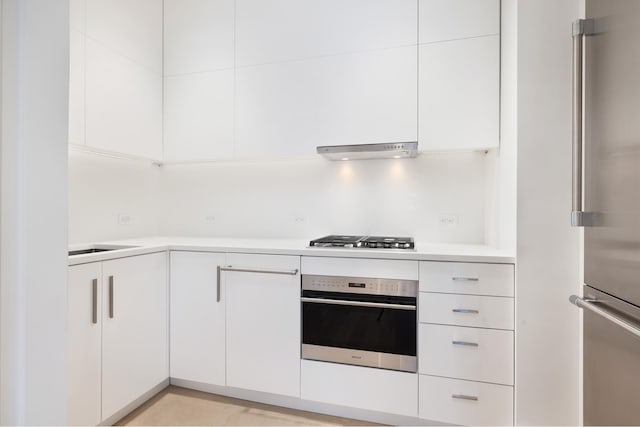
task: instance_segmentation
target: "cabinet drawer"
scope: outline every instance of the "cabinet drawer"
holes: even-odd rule
[[[419,373],[424,374],[510,385],[513,385],[513,332],[499,330],[424,324],[419,324]]]
[[[514,303],[513,298],[505,297],[495,297],[421,292],[419,296],[419,322],[424,323],[434,323],[450,325],[493,328],[497,329],[514,330]]]
[[[419,417],[425,419],[438,422],[465,425],[513,425],[513,387],[491,384],[420,375],[419,382]]]
[[[420,278],[420,291],[481,295],[514,297],[514,266],[510,264],[492,264],[445,262],[420,262],[419,272]]]
[[[372,259],[315,257],[303,256],[301,259],[301,273],[307,275],[347,276],[352,277],[383,278],[405,280],[418,280],[418,261],[398,260]]]
[[[302,399],[376,411],[416,417],[418,410],[417,394],[418,388],[418,374],[379,369],[306,360],[302,360],[301,367],[301,395]]]

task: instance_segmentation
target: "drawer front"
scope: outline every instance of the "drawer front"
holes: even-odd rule
[[[421,292],[419,296],[419,322],[424,323],[435,323],[449,325],[480,327],[510,330],[514,330],[514,299],[509,297],[495,297]]]
[[[419,417],[441,423],[447,423],[465,425],[513,425],[513,387],[491,384],[420,375],[419,382]]]
[[[316,257],[303,256],[301,260],[301,274],[310,275],[341,276],[354,277],[383,278],[405,280],[418,280],[418,261],[374,259],[344,258]]]
[[[424,374],[478,381],[482,381],[508,385],[513,385],[513,372],[514,368],[513,351],[514,340],[512,331],[425,324],[419,324],[419,373]]]
[[[418,415],[418,378],[417,374],[380,369],[306,360],[301,360],[301,395],[302,399],[339,405],[414,417]]]
[[[420,262],[419,272],[420,276],[420,291],[480,295],[514,297],[514,266],[510,264],[491,264],[447,262],[426,262]]]

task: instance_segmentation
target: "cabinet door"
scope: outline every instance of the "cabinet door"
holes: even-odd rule
[[[381,142],[415,141],[417,136],[417,46],[395,48],[316,58],[305,60],[240,68],[236,69],[236,119],[235,123],[236,155],[240,157],[283,157],[315,155],[317,145],[354,144]]]
[[[224,265],[226,255],[217,253],[189,252],[171,252],[170,259],[171,266],[170,281],[170,334],[171,338],[170,349],[170,376],[174,378],[218,385],[225,385],[225,305],[226,297],[223,284],[217,282],[217,267]]]
[[[98,425],[101,420],[101,318],[101,263],[92,263],[69,267],[68,286],[68,425]]]
[[[103,295],[104,307],[103,311],[102,410],[102,418],[107,419],[164,380],[168,378],[168,300],[167,277],[167,256],[165,252],[112,260],[103,262]]]
[[[499,146],[499,86],[500,64],[500,35],[491,36],[419,45],[419,138],[420,148],[424,150],[467,150],[492,148]]]
[[[500,0],[419,0],[419,43],[429,43],[448,40],[453,40],[491,35],[500,33]]]
[[[299,257],[286,256],[227,254],[227,263],[236,268],[245,271],[227,271],[224,275],[227,293],[227,386],[264,392],[299,397],[300,393],[300,276],[298,271],[294,274],[287,274],[300,268]],[[268,270],[272,272],[250,272],[246,270]]]

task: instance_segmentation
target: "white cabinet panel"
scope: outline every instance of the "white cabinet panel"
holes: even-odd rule
[[[70,20],[70,26],[71,30],[77,31],[84,34],[86,30],[86,0],[69,0]]]
[[[420,375],[419,384],[420,409],[419,411],[420,417],[431,421],[463,425],[513,425],[513,387],[436,377]],[[464,396],[472,399],[460,398]]]
[[[408,416],[417,416],[418,376],[417,374],[331,363],[303,360],[301,372],[301,398],[308,400]]]
[[[72,29],[70,32],[70,53],[69,86],[69,142],[73,144],[85,145],[85,35],[76,30]]]
[[[227,299],[227,386],[297,397],[300,397],[300,275],[239,272],[225,272]],[[288,256],[227,254],[227,263],[235,267],[244,269],[299,270],[299,257]]]
[[[91,147],[154,159],[160,159],[162,155],[162,77],[154,75],[146,69],[87,38],[86,91],[86,144]]]
[[[513,385],[514,352],[513,347],[514,340],[512,331],[424,324],[419,324],[419,345],[418,352],[420,373],[424,374],[471,380]]]
[[[429,44],[419,45],[419,143],[422,150],[484,149],[499,146],[499,92],[500,36],[492,36]]]
[[[498,34],[500,30],[500,0],[419,0],[419,43],[426,43]]]
[[[419,263],[420,285],[420,291],[495,296],[514,296],[514,266],[510,264],[458,263],[460,262],[437,262],[425,261]]]
[[[112,49],[118,53],[159,75],[162,75],[162,17],[163,11],[162,0],[86,0],[87,36]]]
[[[420,292],[419,299],[419,321],[423,323],[431,323],[512,330],[514,329],[514,298],[496,297]]]
[[[236,0],[236,49],[238,66],[270,63],[342,53],[400,46],[415,44],[417,39],[417,4],[414,0]]]
[[[103,318],[102,391],[102,418],[107,419],[166,379],[169,374],[167,260],[167,253],[152,254],[112,260],[103,262],[103,299],[104,303]],[[110,298],[110,277],[113,281],[112,300]]]
[[[231,158],[234,152],[234,119],[233,115],[234,101],[234,70],[219,71],[166,77],[164,81],[165,86],[164,101],[165,106],[164,115],[164,160],[169,161],[208,160]]]
[[[170,328],[170,358],[171,364],[169,375],[173,378],[225,386],[225,308],[226,296],[224,286],[217,287],[217,267],[225,264],[225,255],[217,253],[191,252],[180,252],[172,251],[170,257],[170,299],[171,303],[170,314],[171,323]]]
[[[69,267],[67,304],[68,320],[68,417],[67,421],[69,425],[98,425],[101,420],[101,351],[102,297],[101,293],[102,279],[102,264],[98,262]]]
[[[234,0],[164,0],[164,75],[171,75],[216,70],[234,67]]]
[[[418,280],[418,261],[400,260],[364,259],[350,258],[340,258],[318,257],[303,256],[301,259],[301,268],[302,274],[315,275],[344,276],[397,279],[402,280]]]
[[[236,78],[236,153],[241,157],[290,156],[314,155],[316,145],[349,144],[416,140],[416,84],[416,46],[363,53],[334,56],[302,61],[237,69]]]

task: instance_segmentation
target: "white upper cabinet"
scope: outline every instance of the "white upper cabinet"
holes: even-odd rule
[[[426,43],[499,34],[500,30],[500,0],[419,0],[419,43]]]
[[[234,69],[171,76],[164,78],[164,161],[178,161],[224,159],[232,158],[234,153]]]
[[[86,52],[87,56],[86,71],[86,145],[99,149],[154,159],[162,159],[162,76],[153,74],[146,68],[87,37]]]
[[[419,0],[419,125],[418,136],[421,150],[475,150],[499,147],[500,47],[500,0]]]
[[[234,0],[164,0],[164,72],[166,76],[181,74],[234,68]]]
[[[85,35],[76,29],[72,27],[70,33],[69,94],[69,143],[80,145],[85,145],[85,39]]]
[[[236,65],[241,66],[279,62],[343,53],[410,45],[416,43],[417,38],[416,17],[418,4],[414,0],[236,0]]]
[[[416,46],[403,47],[251,67],[238,68],[236,72],[236,152],[239,157],[257,157],[314,155],[316,145],[350,144],[416,140],[417,93],[417,69]]]
[[[419,101],[419,142],[421,150],[457,150],[493,148],[499,146],[499,108],[500,36],[488,36],[445,42],[419,45],[420,66]]]
[[[162,24],[163,4],[162,0],[86,0],[87,36],[97,42],[109,48],[118,54],[127,58],[147,68],[154,73],[160,75],[162,74]]]

